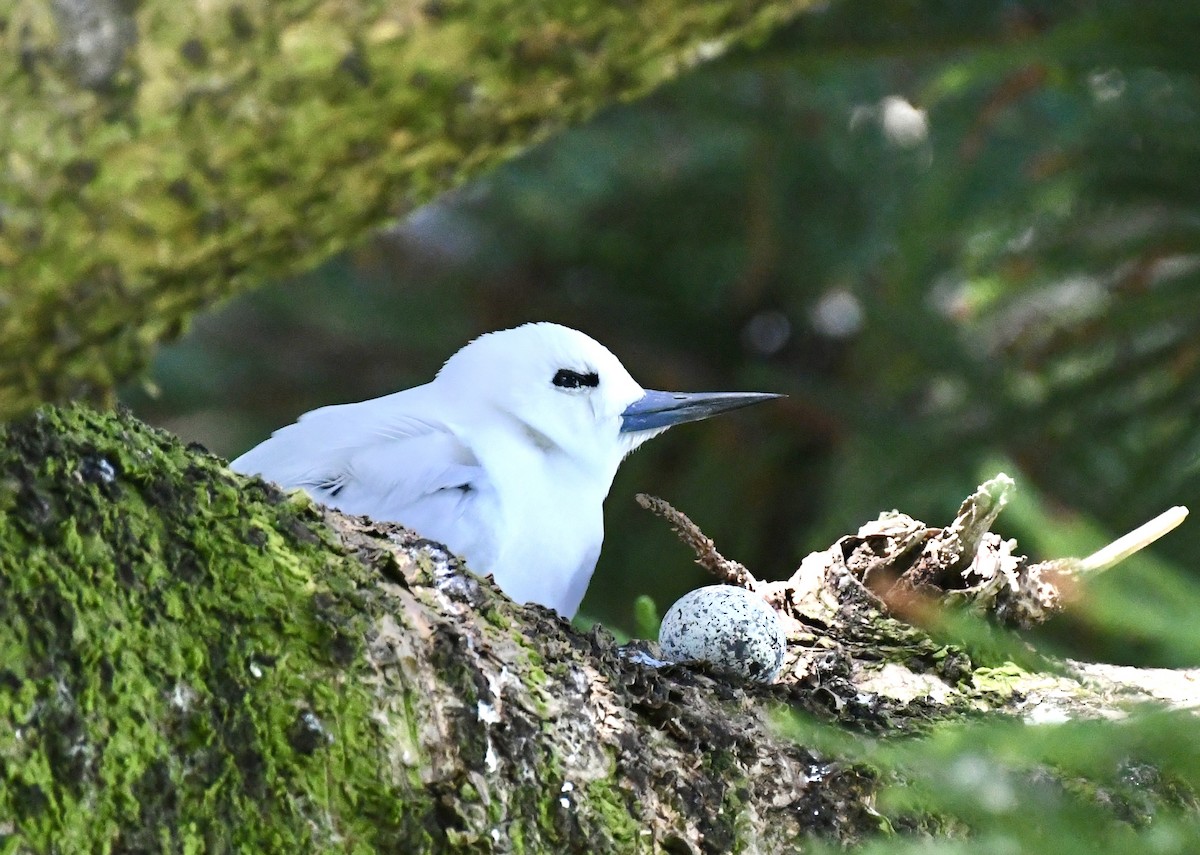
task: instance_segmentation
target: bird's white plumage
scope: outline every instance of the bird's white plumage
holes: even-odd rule
[[[303,488],[321,502],[348,512],[402,523],[462,554],[474,570],[492,573],[501,588],[518,601],[543,603],[570,617],[577,611],[598,557],[603,536],[602,504],[622,457],[655,432],[621,434],[621,412],[645,393],[610,351],[581,332],[541,322],[485,335],[455,353],[431,383],[368,401],[312,410],[233,462],[235,471],[260,475],[283,486]],[[602,378],[596,388],[559,389],[550,381],[561,368]]]
[[[365,402],[324,407],[306,414],[230,464],[238,472],[258,474],[285,487],[302,488],[325,504],[348,512],[401,523],[465,556],[472,570],[493,575],[498,585],[516,601],[543,603],[569,618],[577,612],[599,555],[603,534],[602,505],[621,460],[641,443],[674,424],[777,396],[754,393],[668,393],[643,390],[610,351],[579,331],[548,323],[536,323],[481,336],[453,355],[430,383]]]

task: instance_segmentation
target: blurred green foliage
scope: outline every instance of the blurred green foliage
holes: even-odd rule
[[[676,596],[705,580],[665,527],[633,504],[637,490],[662,496],[690,515],[726,553],[765,578],[786,576],[804,555],[891,507],[935,523],[947,521],[993,460],[1004,459],[1030,502],[999,525],[1042,558],[1089,551],[1171,505],[1193,502],[1200,479],[1200,208],[1200,50],[1200,6],[1184,2],[828,3],[756,50],[727,55],[643,101],[619,106],[411,217],[393,231],[299,280],[278,283],[201,320],[183,342],[162,352],[153,374],[159,395],[127,391],[138,412],[231,457],[309,408],[381,394],[428,380],[443,359],[476,333],[539,318],[568,323],[606,343],[647,388],[780,390],[788,400],[673,431],[634,455],[619,474],[608,502],[605,551],[584,608],[592,616],[633,631],[635,597],[647,594],[664,612]],[[1043,633],[1061,652],[1122,662],[1195,666],[1200,632],[1188,625],[1200,551],[1187,523],[1134,570],[1119,568],[1082,592],[1070,612]]]
[[[922,737],[883,741],[868,740],[799,718],[788,718],[781,725],[798,740],[871,771],[883,785],[878,805],[888,830],[935,833],[944,840],[882,836],[852,851],[893,855],[909,852],[984,855],[1019,855],[1023,853],[1059,853],[1065,855],[1129,852],[1185,855],[1196,851],[1200,838],[1194,782],[1200,779],[1200,721],[1192,714],[1145,710],[1124,721],[1089,721],[1032,726],[995,721],[946,727]],[[807,852],[822,853],[846,850],[814,842]]]

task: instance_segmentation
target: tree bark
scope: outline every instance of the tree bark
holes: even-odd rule
[[[1193,676],[1177,673],[1134,696],[1118,691],[1161,675],[1084,667],[1022,668],[1003,658],[976,661],[966,650],[885,614],[871,592],[835,566],[849,538],[805,561],[811,597],[790,594],[792,668],[776,686],[743,683],[696,666],[654,664],[654,645],[620,648],[603,629],[582,634],[544,608],[516,606],[439,546],[397,526],[342,515],[229,471],[220,460],[120,413],[76,407],[42,410],[6,428],[0,438],[0,836],[5,851],[179,851],[786,852],[814,833],[846,842],[876,832],[882,821],[872,806],[877,775],[796,742],[779,726],[797,713],[880,735],[910,733],[984,709],[1013,716],[1049,706],[1067,717],[1106,715],[1140,698],[1171,693],[1174,704],[1196,703]]]
[[[18,0],[0,13],[0,328],[0,419],[13,417],[45,401],[106,400],[115,384],[142,368],[155,344],[178,335],[193,311],[273,277],[307,269],[365,236],[371,230],[612,102],[635,97],[735,44],[760,38],[808,4],[806,0],[659,0],[621,5],[595,0],[553,4],[515,0],[400,2],[360,0],[281,4],[264,0],[195,4],[153,0],[134,4],[113,0]]]

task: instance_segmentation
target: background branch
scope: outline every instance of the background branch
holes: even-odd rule
[[[42,401],[81,397],[108,401],[114,386],[144,367],[155,344],[178,336],[196,310],[276,276],[305,270],[406,212],[610,103],[639,95],[741,41],[759,38],[806,6],[805,0],[655,0],[627,8],[601,2],[551,4],[511,1],[407,3],[359,0],[353,2],[194,4],[149,0],[130,12],[121,4],[17,0],[0,19],[0,266],[0,419],[23,412]]]

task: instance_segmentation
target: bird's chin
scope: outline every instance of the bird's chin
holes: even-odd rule
[[[669,426],[654,428],[641,431],[622,433],[620,435],[620,439],[624,447],[624,456],[627,456],[640,447],[643,443],[667,431]]]

